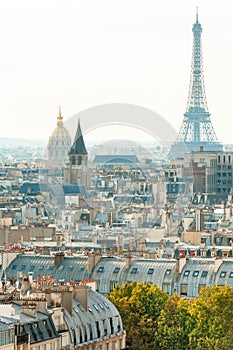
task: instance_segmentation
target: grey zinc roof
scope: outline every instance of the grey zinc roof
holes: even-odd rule
[[[31,344],[59,337],[53,322],[50,315],[47,315],[37,311],[37,315],[34,317],[22,312],[21,305],[15,303],[11,303],[15,311],[15,315],[20,316],[20,320],[13,315],[10,319],[6,317],[1,316],[1,323],[5,323],[9,329],[14,322],[14,324],[19,323],[24,328],[24,332],[30,334],[30,344]]]
[[[217,271],[215,278],[215,284],[220,285],[230,285],[233,289],[233,264],[231,260],[227,259],[223,259],[222,262],[222,263]]]
[[[211,258],[202,258],[204,259],[196,258],[192,258],[187,260],[186,264],[181,272],[178,289],[183,284],[187,284],[187,297],[197,297],[198,295],[200,285],[204,286],[206,285],[210,285],[214,284],[214,278],[215,260]]]
[[[146,282],[155,283],[162,288],[163,281],[170,281],[174,273],[176,266],[176,259],[162,259],[150,260],[152,259],[144,260],[137,260],[133,261],[130,267],[126,267],[125,260],[120,259],[116,258],[102,258],[98,263],[94,269],[91,277],[98,281],[98,289],[100,293],[107,294],[110,292],[110,282],[114,282],[120,285],[124,284],[126,281],[130,282],[134,281],[139,282]],[[168,275],[165,274],[167,270],[171,270],[170,274]],[[115,268],[119,268],[119,271],[114,273]]]
[[[65,257],[63,261],[55,268],[54,265],[54,256],[40,255],[27,255],[21,254],[16,257],[9,266],[6,271],[7,278],[13,277],[17,278],[17,272],[22,271],[24,275],[28,275],[29,272],[33,272],[33,276],[35,279],[37,275],[45,276],[52,275],[58,280],[69,280],[78,281],[89,278],[89,274],[86,268],[87,266],[87,257]]]
[[[114,305],[102,295],[88,288],[88,310],[86,311],[84,307],[77,301],[73,299],[73,306],[72,315],[70,315],[68,311],[64,308],[64,314],[65,320],[69,330],[71,336],[72,342],[76,344],[92,342],[95,339],[102,337],[111,335],[123,331],[122,321],[118,312]],[[100,332],[100,336],[98,336],[97,325]],[[118,318],[119,327],[117,323]],[[112,329],[111,322],[113,327]]]
[[[153,260],[147,259],[149,260],[138,260],[134,261],[130,267],[125,271],[125,280],[131,282],[129,281],[144,282],[148,282],[157,284],[158,286],[162,288],[162,284],[164,281],[165,274],[167,270],[171,270],[171,274],[167,277],[170,281],[170,276],[174,276],[174,271],[176,267],[176,259],[159,259]],[[150,268],[152,273],[148,273]],[[134,273],[135,269],[137,269],[136,273]],[[154,269],[154,271],[151,270]]]

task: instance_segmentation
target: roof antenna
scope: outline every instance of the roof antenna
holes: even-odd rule
[[[196,23],[198,23],[198,7],[196,7]]]

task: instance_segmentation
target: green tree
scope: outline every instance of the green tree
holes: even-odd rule
[[[200,350],[218,350],[233,349],[232,334],[233,336],[233,302],[232,289],[228,286],[221,286],[213,285],[215,286],[202,288],[199,294],[199,296],[190,306],[190,312],[195,320],[195,325],[193,329],[190,333],[190,348]]]
[[[189,333],[191,332],[193,324],[193,320],[191,315],[189,311],[189,302],[180,298],[176,293],[168,299],[162,311],[158,320],[158,329],[156,334],[155,343],[155,348],[162,350],[184,350],[189,349]]]
[[[113,302],[118,309],[121,315],[124,327],[126,329],[127,339],[127,344],[133,349],[147,350],[154,348],[155,337],[155,333],[157,329],[157,320],[168,298],[167,294],[161,291],[159,287],[154,284],[146,283],[147,284],[133,282],[132,284],[126,283],[121,287],[118,286],[109,296],[109,299]]]

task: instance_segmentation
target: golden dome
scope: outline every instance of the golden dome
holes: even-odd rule
[[[63,125],[63,118],[61,114],[61,109],[59,106],[59,114],[57,118],[57,126],[54,130],[50,138],[51,139],[58,139],[67,138],[71,139],[71,137],[69,132]]]

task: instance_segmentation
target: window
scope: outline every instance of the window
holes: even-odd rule
[[[115,274],[119,273],[120,269],[119,267],[115,267],[114,271],[112,272],[115,273],[117,273]]]
[[[96,271],[99,273],[103,273],[104,271],[104,267],[98,267],[100,268]]]
[[[199,275],[199,271],[194,271],[193,273],[193,277],[197,277]]]
[[[138,270],[138,268],[133,268],[130,273],[133,274],[137,274]]]
[[[170,275],[171,273],[171,269],[167,269],[165,273],[165,275]]]
[[[39,266],[38,270],[41,271],[44,269],[44,266]]]
[[[115,288],[117,284],[117,282],[115,281],[110,281],[110,291],[113,291]]]
[[[184,272],[184,276],[187,276],[185,277],[189,276],[190,272],[191,271],[187,270]]]
[[[220,277],[225,277],[226,276],[226,272],[224,271],[223,270],[220,274]]]
[[[148,274],[153,274],[154,270],[155,269],[151,268],[148,270]]]
[[[102,303],[106,306],[105,307],[109,309],[109,306],[107,302],[105,301]]]
[[[94,308],[98,311],[99,311],[99,307],[95,304],[93,304]]]
[[[203,271],[201,277],[207,277],[208,273],[208,271]]]
[[[181,284],[181,295],[187,296],[187,284]]]
[[[167,293],[168,294],[169,294],[170,286],[170,284],[168,283],[163,283],[162,286],[162,291]]]
[[[233,278],[233,272],[230,272],[229,277],[232,278]]]

